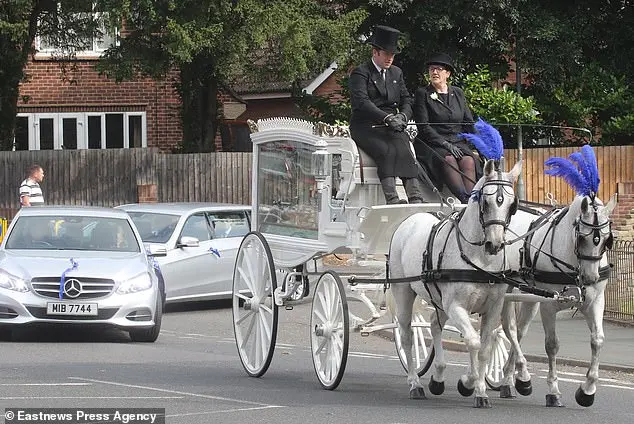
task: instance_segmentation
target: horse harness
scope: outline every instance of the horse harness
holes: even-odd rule
[[[569,211],[569,206],[559,208],[554,208],[530,223],[527,235],[524,239],[524,244],[520,251],[520,275],[527,283],[534,285],[536,281],[547,284],[559,284],[564,285],[574,282],[577,286],[583,288],[579,278],[579,272],[574,266],[544,251],[543,247],[550,232],[550,252],[554,252],[555,239],[554,235],[555,227],[559,224]],[[597,207],[592,197],[592,204],[594,211],[594,223],[584,222],[581,217],[575,220],[574,224],[575,234],[575,255],[578,259],[596,261],[601,260],[606,249],[611,249],[613,239],[610,220],[599,225]],[[599,255],[584,255],[579,252],[579,242],[583,236],[580,231],[580,223],[590,228],[593,234],[593,244],[597,247],[601,240],[600,233],[604,228],[609,227],[609,235],[605,242]],[[542,271],[535,269],[540,253],[550,258],[552,265],[559,271]],[[532,241],[535,231],[550,222],[550,225],[539,246],[533,246]],[[608,278],[611,270],[611,265],[600,267],[599,272],[600,279]],[[531,247],[536,249],[531,257]]]

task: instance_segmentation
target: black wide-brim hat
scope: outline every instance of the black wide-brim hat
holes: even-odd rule
[[[433,55],[427,62],[425,66],[429,66],[434,64],[439,65],[445,66],[449,71],[453,73],[455,68],[453,64],[452,59],[448,54],[442,53],[438,53]]]
[[[398,39],[401,32],[391,27],[387,26],[380,25],[376,26],[372,34],[367,41],[370,44],[374,47],[379,49],[384,50],[390,53],[400,53],[400,49],[398,47]]]

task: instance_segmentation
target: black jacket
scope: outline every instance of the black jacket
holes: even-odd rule
[[[417,176],[418,172],[416,160],[410,150],[410,141],[408,135],[404,132],[397,132],[383,126],[385,117],[389,114],[404,113],[408,121],[412,115],[412,99],[405,85],[402,70],[395,66],[391,66],[386,72],[385,81],[372,62],[372,60],[355,68],[350,75],[349,83],[352,111],[350,122],[351,136],[360,148],[373,158],[377,165],[378,178],[393,177],[413,178]],[[374,125],[381,126],[373,129]]]

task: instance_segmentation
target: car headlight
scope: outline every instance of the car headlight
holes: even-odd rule
[[[5,271],[0,270],[0,287],[19,292],[26,292],[30,290],[25,280],[21,278],[14,275],[10,274]]]
[[[117,289],[117,293],[122,294],[126,294],[133,293],[149,289],[152,287],[152,282],[149,273],[144,273],[128,280],[122,282]]]

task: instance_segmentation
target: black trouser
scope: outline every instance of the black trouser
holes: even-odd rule
[[[381,183],[387,204],[410,203],[423,203],[423,193],[421,181],[417,178],[401,178],[403,182],[406,193],[408,197],[408,201],[402,200],[400,199],[396,190],[396,182],[395,177],[387,177],[382,179],[381,178]]]

